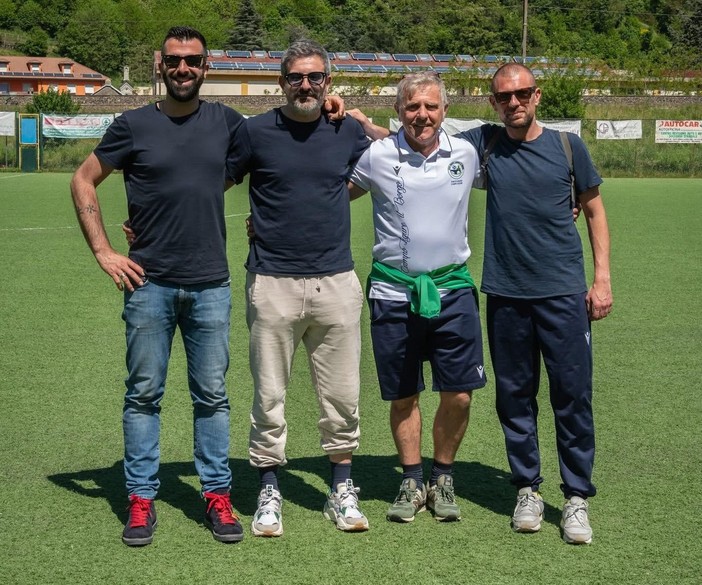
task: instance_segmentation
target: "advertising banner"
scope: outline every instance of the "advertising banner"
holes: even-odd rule
[[[702,121],[696,120],[656,120],[655,143],[702,143]]]
[[[597,120],[596,139],[612,139],[617,140],[642,139],[642,120],[623,120],[613,121]]]
[[[15,136],[16,132],[16,112],[0,112],[0,136]]]
[[[103,115],[89,115],[67,116],[42,115],[42,133],[44,137],[72,139],[77,138],[98,138],[102,137],[108,127],[112,122],[114,118],[114,114],[107,114]]]

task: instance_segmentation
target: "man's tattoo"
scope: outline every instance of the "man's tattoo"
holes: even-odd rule
[[[86,214],[91,215],[98,212],[96,206],[90,204],[82,208],[77,208],[78,215],[79,214]]]

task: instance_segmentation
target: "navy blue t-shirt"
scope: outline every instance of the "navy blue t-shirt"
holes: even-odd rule
[[[482,160],[484,149],[495,131],[502,133],[489,156],[484,262],[481,289],[483,293],[516,298],[541,298],[582,293],[587,290],[585,279],[581,239],[572,218],[569,164],[558,132],[544,128],[542,134],[532,141],[517,141],[510,139],[500,126],[487,124],[460,134],[475,146]],[[576,193],[581,193],[602,183],[584,143],[577,135],[569,134],[573,155]]]
[[[249,192],[253,225],[256,236],[251,244],[246,266],[250,272],[273,275],[319,276],[347,271],[353,268],[350,246],[350,207],[347,183],[350,171],[369,143],[357,121],[351,117],[339,122],[331,122],[324,115],[314,122],[304,123],[294,121],[283,115],[279,108],[249,119],[242,134],[242,150],[232,175],[238,183],[249,172]]]
[[[167,117],[154,104],[126,112],[115,119],[95,151],[97,157],[114,168],[123,170],[128,206],[128,216],[136,237],[128,256],[145,269],[147,276],[181,284],[195,284],[228,278],[229,273],[226,255],[226,231],[224,219],[224,185],[227,174],[227,160],[236,152],[237,134],[244,120],[240,114],[220,104],[201,101],[198,110],[189,116],[174,118]]]

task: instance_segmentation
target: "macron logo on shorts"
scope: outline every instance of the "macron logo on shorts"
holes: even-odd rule
[[[585,335],[586,341],[588,345],[589,347],[590,345],[590,336],[591,338],[590,332],[586,332]]]
[[[483,378],[484,374],[484,367],[482,366],[477,366],[477,368],[476,368],[481,379]]]

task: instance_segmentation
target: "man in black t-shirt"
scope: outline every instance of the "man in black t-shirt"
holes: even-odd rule
[[[180,328],[188,363],[188,382],[193,403],[195,464],[206,503],[205,519],[217,541],[238,542],[244,534],[230,502],[231,472],[229,466],[229,405],[224,380],[229,365],[230,287],[225,245],[224,194],[228,162],[234,154],[243,117],[227,107],[199,100],[199,89],[207,73],[205,37],[190,27],[175,27],[168,31],[162,47],[160,70],[167,92],[165,100],[123,114],[111,125],[100,144],[75,173],[70,186],[80,227],[99,265],[124,293],[123,318],[126,324],[127,362],[126,394],[123,414],[124,462],[130,514],[121,539],[130,547],[151,544],[156,523],[154,500],[158,491],[160,403],[163,397],[171,345],[176,328]],[[123,170],[130,222],[135,236],[128,258],[113,249],[108,239],[98,204],[97,187],[116,169]]]
[[[360,315],[364,293],[353,268],[350,245],[350,208],[347,181],[351,169],[369,143],[357,121],[350,119],[334,122],[321,112],[331,80],[328,54],[320,45],[310,41],[299,41],[290,46],[282,58],[279,82],[288,102],[284,106],[247,120],[242,136],[241,156],[235,165],[233,177],[240,182],[245,174],[250,174],[249,191],[254,232],[247,263],[247,320],[250,331],[250,361],[254,385],[249,451],[251,464],[259,470],[261,488],[251,530],[255,536],[280,536],[283,531],[277,469],[286,463],[285,453],[287,430],[284,408],[294,352],[301,340],[305,344],[320,410],[319,427],[322,448],[331,462],[331,484],[323,515],[334,522],[339,530],[360,531],[368,529],[368,521],[359,508],[357,490],[351,478],[352,452],[357,448],[359,437],[359,411]]]

